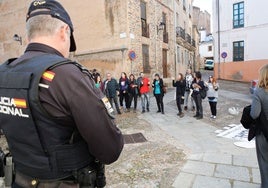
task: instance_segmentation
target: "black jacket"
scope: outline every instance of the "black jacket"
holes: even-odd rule
[[[119,86],[116,80],[117,79],[112,78],[109,82],[109,80],[106,80],[104,83],[104,91],[105,95],[109,98],[112,98],[116,96],[117,95],[117,91],[119,91]]]
[[[176,96],[183,96],[185,92],[186,83],[185,80],[177,81],[175,82],[173,79],[173,87],[176,87]]]
[[[132,95],[138,95],[138,84],[136,79],[132,80],[134,81],[129,80],[128,93]],[[133,87],[133,85],[136,85],[136,87]]]
[[[194,79],[191,86],[191,89],[193,89],[193,94],[191,95],[196,95],[200,94],[200,90],[204,90],[205,88],[204,81],[203,80],[199,80],[199,82],[196,81],[196,79]],[[202,89],[198,89],[198,90],[193,87],[193,84],[198,84],[201,88]]]
[[[113,163],[119,156],[123,147],[123,137],[120,131],[110,117],[102,101],[103,95],[100,90],[96,88],[92,79],[81,71],[80,67],[74,65],[73,62],[51,68],[48,75],[37,74],[35,70],[42,72],[41,66],[35,66],[39,63],[46,65],[44,61],[36,61],[34,65],[26,70],[27,62],[22,61],[33,58],[38,58],[43,55],[48,54],[59,58],[65,60],[59,52],[48,46],[37,43],[30,43],[27,48],[25,54],[21,57],[14,61],[10,62],[10,75],[6,70],[0,71],[0,91],[1,97],[10,95],[9,98],[23,99],[23,100],[17,100],[17,106],[21,107],[18,111],[20,116],[14,116],[18,119],[6,118],[6,114],[0,112],[0,125],[6,135],[9,146],[15,146],[15,152],[14,147],[10,147],[15,163],[15,167],[25,174],[34,177],[42,179],[51,179],[58,177],[65,176],[65,172],[54,172],[60,169],[55,168],[55,165],[59,167],[54,157],[68,157],[68,153],[73,156],[77,154],[68,152],[61,156],[57,154],[58,149],[53,150],[54,144],[71,149],[67,144],[72,142],[72,135],[76,132],[73,142],[82,139],[81,143],[85,143],[86,148],[81,150],[89,153],[103,163]],[[34,130],[18,127],[24,118],[28,116],[35,119],[36,126],[30,122],[26,125],[34,125],[30,128],[38,127],[38,136]],[[7,87],[15,88],[18,92],[8,93],[4,89]],[[30,101],[24,100],[23,98],[29,90]],[[67,169],[66,160],[58,160]],[[20,74],[13,72],[16,66]],[[52,157],[50,162],[46,157]],[[13,120],[19,122],[14,124]],[[34,168],[31,170],[32,167],[38,167],[38,169]],[[28,114],[23,110],[28,110]],[[14,138],[14,143],[10,142]],[[4,63],[1,68],[6,65]],[[32,81],[36,82],[33,85]],[[28,149],[30,147],[35,149]],[[88,160],[81,160],[87,162]],[[52,150],[51,154],[49,150]]]
[[[163,79],[160,78],[159,80],[160,92],[161,95],[164,95],[164,91],[163,90],[164,86]],[[158,80],[154,79],[153,82],[152,87],[154,88],[153,93],[155,96],[155,82]]]

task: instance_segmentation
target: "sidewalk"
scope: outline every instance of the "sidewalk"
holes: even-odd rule
[[[139,118],[148,121],[151,125],[160,127],[160,128],[180,142],[189,152],[186,158],[187,161],[179,172],[173,184],[174,188],[260,188],[260,176],[256,156],[255,149],[251,149],[239,148],[233,144],[234,140],[218,137],[216,135],[215,131],[217,128],[202,120],[197,120],[192,117],[193,112],[187,112],[183,118],[176,117],[177,109],[173,106],[169,105],[172,100],[173,102],[174,92],[171,91],[166,94],[164,98],[165,108],[165,115],[156,114],[152,112],[139,115]],[[151,109],[157,109],[154,98],[151,98]],[[226,96],[227,91],[222,90],[221,93]]]

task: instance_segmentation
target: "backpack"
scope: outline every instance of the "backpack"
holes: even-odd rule
[[[206,86],[198,92],[200,93],[202,99],[205,99],[207,95],[208,87]]]

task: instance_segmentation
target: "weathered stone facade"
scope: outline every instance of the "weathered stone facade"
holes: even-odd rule
[[[187,67],[187,63],[183,63],[178,66],[177,44],[176,31],[175,13],[181,10],[174,10],[176,2],[180,8],[182,6],[179,0],[142,0],[146,5],[146,18],[149,36],[144,37],[142,33],[141,12],[140,0],[101,0],[95,1],[91,0],[85,1],[79,1],[59,0],[70,14],[74,25],[74,34],[77,46],[77,51],[71,54],[71,58],[80,62],[90,69],[96,68],[103,75],[110,71],[115,77],[119,77],[120,72],[133,73],[136,75],[140,72],[144,70],[144,63],[142,45],[147,45],[149,50],[149,67],[148,76],[153,76],[156,72],[167,77],[174,77],[179,72],[184,72]],[[0,27],[1,31],[0,36],[0,61],[2,62],[8,58],[18,56],[23,53],[27,44],[25,34],[25,18],[26,12],[31,0],[20,1],[14,0],[0,0]],[[189,9],[185,14],[181,23],[187,23],[186,33],[193,34],[191,22],[189,16],[191,10]],[[191,59],[187,61],[195,61],[194,50],[185,49],[182,53],[187,53]],[[165,16],[165,33],[159,30],[159,25],[163,20],[163,13]],[[15,33],[22,37],[22,45],[12,39]],[[137,58],[131,61],[128,55],[130,51],[135,51]],[[191,6],[191,0],[188,1],[186,7]],[[182,62],[186,61],[184,57],[180,57]],[[163,53],[166,53],[166,59],[163,58]]]
[[[199,7],[195,7],[194,5],[193,10],[193,24],[196,25],[199,30],[201,30],[205,29],[207,34],[210,34],[211,32],[211,15],[206,11],[201,11]]]

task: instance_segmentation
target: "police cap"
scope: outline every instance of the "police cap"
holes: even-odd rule
[[[39,15],[51,15],[51,16],[60,20],[67,24],[70,28],[71,29],[70,44],[70,50],[68,51],[72,52],[76,50],[76,46],[73,34],[74,28],[71,20],[70,17],[67,12],[60,3],[54,0],[34,0],[30,5],[29,9],[28,10],[26,21],[28,21],[29,18]],[[40,11],[35,11],[38,10],[41,9]]]

